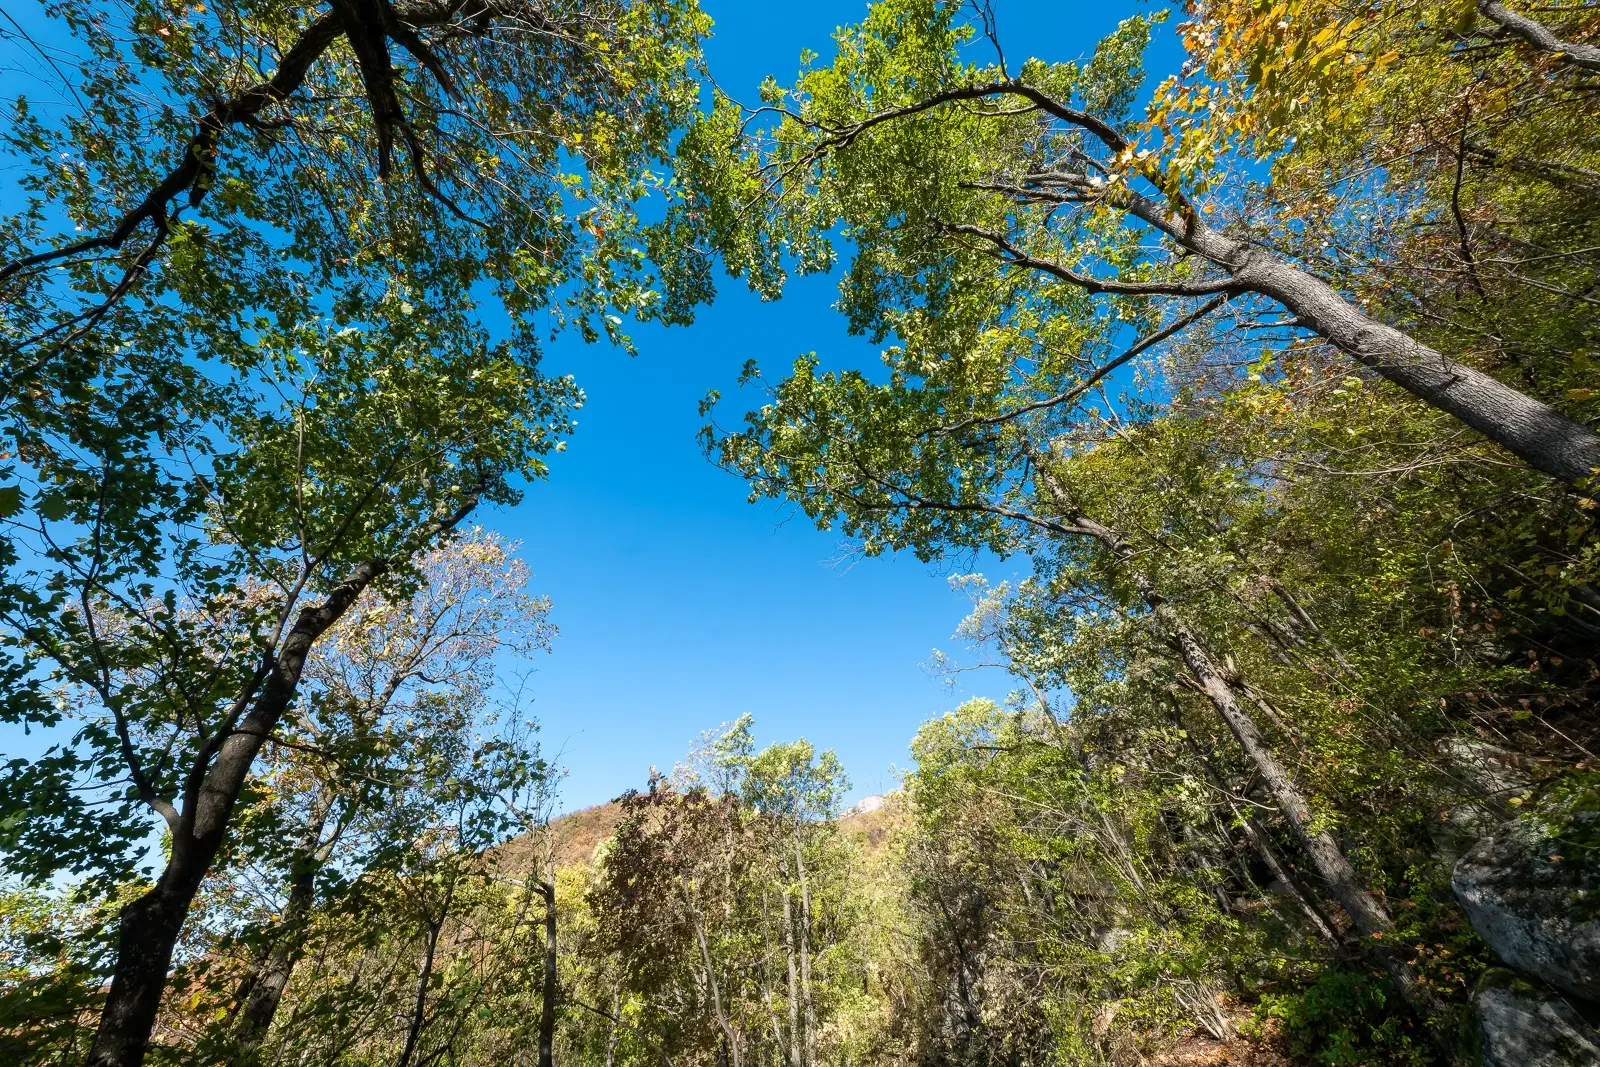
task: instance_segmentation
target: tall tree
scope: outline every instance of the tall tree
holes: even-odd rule
[[[623,818],[603,857],[588,898],[605,946],[616,955],[623,990],[641,1000],[658,1033],[662,1054],[691,1062],[812,1064],[829,1061],[849,1048],[838,1034],[824,1034],[839,1016],[840,988],[856,984],[859,964],[837,948],[857,926],[848,878],[848,853],[832,825],[846,781],[835,755],[802,741],[755,749],[751,715],[708,734],[673,777],[653,776],[649,791],[623,797]]]
[[[376,581],[412,582],[414,562],[483,503],[512,503],[567,426],[576,386],[538,374],[539,337],[551,323],[624,342],[623,314],[681,318],[696,299],[695,274],[678,269],[672,240],[647,240],[633,202],[663,187],[652,167],[698,95],[693,76],[705,20],[691,4],[373,4],[197,6],[180,12],[68,2],[52,12],[76,53],[60,110],[17,99],[5,140],[26,200],[0,230],[6,453],[0,489],[8,721],[53,726],[67,706],[85,727],[42,759],[10,764],[2,789],[7,812],[48,811],[45,819],[7,820],[4,847],[27,877],[43,879],[68,866],[111,883],[132,877],[154,811],[171,844],[154,884],[121,912],[117,963],[91,1063],[140,1063],[189,906],[220,851],[259,750],[296,713],[295,700],[310,651]],[[481,301],[510,313],[510,336],[491,344],[478,315]]]
[[[192,466],[146,466],[154,486],[120,469],[114,436],[96,466],[80,465],[45,495],[32,519],[11,518],[12,536],[30,547],[13,570],[5,618],[36,684],[57,687],[81,729],[42,758],[10,765],[3,794],[9,810],[50,812],[46,817],[11,823],[5,844],[19,870],[40,880],[65,867],[114,881],[132,876],[151,828],[140,811],[158,816],[171,844],[156,881],[122,910],[116,966],[92,1063],[133,1063],[141,1059],[189,904],[226,841],[234,812],[262,747],[296,716],[295,701],[311,650],[379,578],[412,582],[416,560],[484,502],[517,499],[513,480],[539,474],[569,387],[545,382],[500,351],[436,352],[426,331],[402,328],[383,336],[297,331],[256,393],[236,392],[254,403],[184,428]],[[32,703],[25,688],[11,695],[12,720],[59,722],[63,712]],[[238,444],[207,457],[219,438]]]
[[[1582,483],[1600,463],[1600,435],[1550,405],[1363,309],[1360,300],[1279,247],[1278,234],[1301,225],[1292,203],[1280,214],[1264,214],[1226,182],[1215,152],[1186,155],[1182,145],[1142,136],[1130,117],[1152,19],[1131,18],[1083,65],[1029,59],[1014,71],[995,40],[996,61],[974,66],[960,52],[978,31],[960,20],[961,5],[910,0],[877,5],[861,24],[841,30],[833,63],[808,70],[787,92],[769,82],[764,99],[769,124],[725,100],[685,143],[680,162],[703,200],[691,209],[722,221],[712,241],[734,270],[775,291],[789,262],[802,271],[831,268],[840,232],[856,247],[840,293],[853,328],[875,337],[923,335],[919,362],[931,364],[982,344],[989,359],[981,369],[954,362],[947,372],[1001,380],[1029,374],[1048,384],[1037,403],[1064,403],[1137,353],[1183,327],[1214,313],[1242,326],[1277,321],[1316,338],[1563,482]],[[1005,413],[983,408],[972,416],[1001,419]]]
[[[384,811],[399,795],[455,788],[461,772],[445,773],[436,741],[467,729],[486,730],[485,716],[493,709],[494,661],[499,655],[527,655],[549,645],[548,602],[526,592],[527,571],[503,540],[477,531],[429,552],[418,564],[419,589],[406,601],[379,596],[354,607],[307,670],[306,710],[292,735],[286,730],[255,777],[254,788],[275,798],[246,817],[233,850],[249,856],[255,850],[245,843],[276,836],[286,886],[274,919],[246,939],[255,953],[237,987],[232,1010],[238,1025],[227,1037],[234,1056],[248,1060],[267,1035],[303,951],[315,907],[331,908],[353,884],[409,862],[411,842],[395,834]],[[507,766],[483,787],[512,787],[529,774],[542,781],[538,767]],[[524,746],[513,745],[497,759],[537,760]]]

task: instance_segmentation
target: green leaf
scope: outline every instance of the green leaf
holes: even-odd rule
[[[49,493],[39,497],[36,506],[36,511],[44,518],[50,521],[60,521],[68,517],[70,506],[66,498],[58,493]]]

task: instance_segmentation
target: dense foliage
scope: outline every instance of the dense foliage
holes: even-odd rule
[[[883,0],[750,110],[701,81],[702,13],[684,1],[353,0],[177,6],[141,2],[52,9],[79,62],[60,110],[17,99],[5,143],[21,199],[1,224],[0,716],[53,742],[0,772],[0,1060],[20,1063],[761,1065],[1142,1063],[1178,1052],[1348,1066],[1471,1063],[1482,1053],[1481,996],[1510,957],[1475,931],[1451,877],[1460,857],[1508,827],[1543,834],[1545,868],[1593,872],[1600,612],[1595,304],[1600,303],[1600,7],[1388,0],[1203,0],[1132,16],[1082,61],[1006,56],[993,5]],[[707,454],[749,485],[877,553],[963,563],[988,553],[1024,562],[1022,581],[957,580],[974,605],[961,636],[1016,682],[1006,702],[972,701],[923,725],[900,790],[880,806],[847,811],[840,761],[804,740],[757,748],[750,715],[708,733],[680,766],[603,808],[555,821],[556,783],[504,670],[549,644],[548,611],[507,542],[475,526],[481,504],[514,505],[563,443],[582,392],[538,369],[548,330],[627,344],[626,317],[686,325],[720,264],[770,299],[796,274],[835,272],[848,327],[883,346],[881,367],[841,368],[814,352],[741,381],[765,399],[731,424],[708,396]],[[1177,32],[1188,61],[1147,80],[1143,59],[1156,32]]]

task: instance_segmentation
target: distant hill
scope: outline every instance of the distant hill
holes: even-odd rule
[[[612,835],[622,816],[621,805],[614,801],[577,810],[557,817],[551,824],[555,841],[555,859],[558,869],[590,861],[600,844]],[[531,839],[523,834],[499,847],[494,853],[494,863],[497,868],[508,871],[524,870],[536,859],[530,855]]]
[[[551,824],[555,838],[555,858],[557,867],[562,868],[590,861],[599,845],[612,835],[622,817],[621,804],[611,801],[558,816]],[[839,828],[860,838],[865,853],[873,857],[881,853],[903,815],[903,807],[895,794],[869,796],[843,813],[838,820]],[[514,839],[494,850],[494,866],[507,871],[519,871],[527,868],[533,858],[529,855],[530,839],[524,835]]]
[[[903,820],[905,812],[898,794],[869,796],[845,812],[837,822],[841,829],[860,838],[863,854],[875,858],[884,850],[893,832]]]

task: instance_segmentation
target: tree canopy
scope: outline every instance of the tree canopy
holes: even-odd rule
[[[1594,305],[1600,300],[1600,7],[1589,4],[1201,0],[1131,15],[1085,57],[1009,55],[1003,4],[881,0],[744,107],[701,60],[711,20],[692,0],[228,0],[215,4],[59,2],[45,43],[14,26],[60,83],[60,100],[15,96],[3,148],[14,187],[0,231],[0,723],[47,737],[42,753],[0,764],[0,1059],[33,1064],[754,1066],[1168,1064],[1579,1064],[1600,1055],[1594,926],[1600,434]],[[709,460],[871,556],[901,551],[951,570],[996,557],[1019,565],[1011,581],[957,574],[972,610],[939,670],[999,669],[1010,695],[961,701],[917,730],[895,791],[858,802],[830,738],[756,741],[766,695],[611,803],[559,817],[561,767],[540,748],[525,669],[560,617],[491,519],[552,473],[585,394],[540,361],[562,332],[634,351],[633,323],[690,328],[721,270],[774,301],[797,275],[832,276],[844,324],[882,352],[867,368],[765,337],[735,388],[755,404],[734,417],[713,388],[701,440]],[[1157,34],[1182,43],[1180,69],[1146,69]],[[751,597],[749,626],[786,611],[782,597]]]

